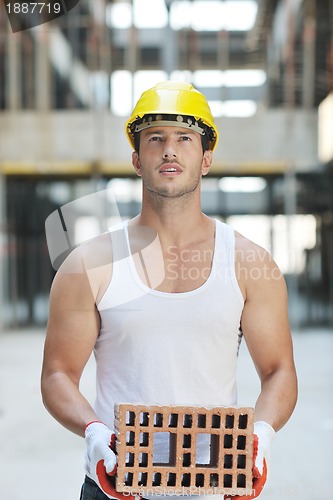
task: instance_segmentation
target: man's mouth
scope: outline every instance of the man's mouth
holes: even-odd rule
[[[178,165],[174,164],[166,164],[159,168],[159,173],[166,174],[179,174],[182,172],[182,168]]]

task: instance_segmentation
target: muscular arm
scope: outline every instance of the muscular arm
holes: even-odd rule
[[[261,381],[261,391],[255,406],[255,421],[263,420],[267,422],[277,431],[285,424],[291,415],[295,406],[297,397],[297,380],[293,357],[292,342],[288,319],[287,292],[285,282],[278,268],[270,256],[258,247],[254,246],[247,249],[243,255],[243,269],[247,271],[244,284],[246,299],[241,321],[242,330],[251,356]],[[255,255],[255,259],[245,262],[249,251]]]
[[[83,436],[86,424],[98,418],[90,404],[80,392],[79,383],[84,368],[93,350],[99,331],[99,316],[96,306],[96,298],[99,288],[93,284],[99,281],[88,276],[80,253],[75,252],[57,273],[51,289],[49,318],[45,343],[41,385],[43,401],[46,407],[53,417],[65,427],[77,434]],[[95,272],[91,268],[91,273]]]

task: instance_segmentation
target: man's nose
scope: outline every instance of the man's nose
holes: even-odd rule
[[[172,140],[166,140],[164,144],[164,146],[163,159],[174,158],[178,157],[177,156],[177,152],[174,144]]]

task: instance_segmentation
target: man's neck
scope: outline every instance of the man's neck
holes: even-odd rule
[[[185,246],[205,233],[210,231],[213,226],[212,220],[202,213],[200,202],[201,201],[194,197],[191,199],[165,199],[158,203],[147,198],[143,200],[142,211],[131,223],[137,225],[153,227],[157,232],[161,241],[162,245],[175,245],[179,247]]]

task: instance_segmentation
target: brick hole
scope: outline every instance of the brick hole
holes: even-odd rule
[[[170,446],[169,463],[171,466],[175,466],[176,464],[176,460],[177,442],[177,434],[175,433],[170,433]]]
[[[197,433],[196,438],[196,459],[197,465],[204,465],[206,466],[210,464],[211,439],[211,435],[209,434]]]
[[[244,415],[239,415],[238,424],[238,428],[241,429],[247,429],[248,423],[248,415],[246,414]]]
[[[154,416],[154,427],[162,427],[163,425],[163,414],[159,413],[156,413]]]
[[[148,465],[148,454],[146,453],[140,453],[139,456],[139,467],[147,467]]]
[[[161,484],[162,479],[161,475],[162,474],[158,472],[153,474],[153,478],[152,485],[155,486],[160,486]]]
[[[166,465],[170,466],[174,466],[176,462],[176,445],[177,437],[175,433],[163,432],[155,432],[153,435],[153,465],[156,466]]]
[[[237,449],[240,450],[245,450],[246,448],[246,436],[244,435],[239,435],[237,439]]]
[[[167,486],[176,486],[176,473],[169,473],[167,477]]]
[[[135,432],[131,431],[127,431],[126,434],[126,445],[129,446],[134,446],[135,442]]]
[[[186,474],[182,474],[182,477],[181,486],[185,487],[189,487],[191,483],[191,474],[189,473],[184,473]]]
[[[226,488],[231,488],[232,486],[232,475],[230,474],[224,474],[223,479],[223,487]]]
[[[183,442],[182,447],[185,448],[191,448],[191,435],[189,434],[184,434],[183,437]]]
[[[220,442],[219,435],[213,434],[211,437],[210,456],[210,466],[213,467],[218,467],[219,463],[219,456]]]
[[[231,469],[233,465],[233,455],[231,454],[228,454],[224,455],[224,468],[227,469]]]
[[[198,473],[200,474],[196,474],[195,481],[195,486],[198,487],[204,487],[205,483],[205,479],[204,474]]]
[[[140,446],[145,446],[145,447],[149,446],[149,433],[143,432],[144,433],[140,433]]]
[[[184,453],[183,456],[183,467],[187,467],[191,466],[191,453]]]
[[[220,428],[221,426],[221,419],[220,415],[214,414],[212,416],[212,423],[211,427],[214,428]]]
[[[240,469],[245,469],[246,467],[246,455],[241,454],[243,455],[238,455],[237,460],[237,468]]]
[[[149,413],[147,412],[140,412],[140,426],[148,426],[149,424]]]
[[[131,411],[126,411],[126,426],[134,426],[135,424],[135,412]]]
[[[225,428],[229,429],[233,429],[234,427],[234,415],[226,415],[225,422]]]
[[[141,486],[145,486],[147,485],[147,481],[148,475],[146,472],[143,472],[138,474],[138,485]]]
[[[171,413],[169,416],[168,427],[172,427],[173,428],[178,426],[178,414],[175,413]]]
[[[210,482],[209,486],[212,487],[218,487],[219,485],[219,475],[216,473],[212,473],[214,474],[210,474]]]
[[[124,475],[124,484],[127,486],[132,486],[133,484],[133,473],[131,472],[129,472]]]
[[[186,428],[190,428],[192,427],[193,419],[192,415],[188,414],[184,414],[183,419],[183,427]]]
[[[224,442],[223,446],[225,449],[229,449],[233,447],[233,436],[230,434],[225,434],[224,437]]]
[[[216,467],[218,466],[219,450],[219,436],[215,434],[201,433],[196,434],[196,466]]]
[[[206,428],[206,415],[204,414],[199,414],[197,420],[197,427],[200,428]]]
[[[240,488],[245,488],[246,486],[246,478],[245,474],[238,474],[237,477],[237,487]]]
[[[134,465],[134,453],[132,453],[128,452],[127,454],[126,452],[125,466],[128,467],[133,467]]]

